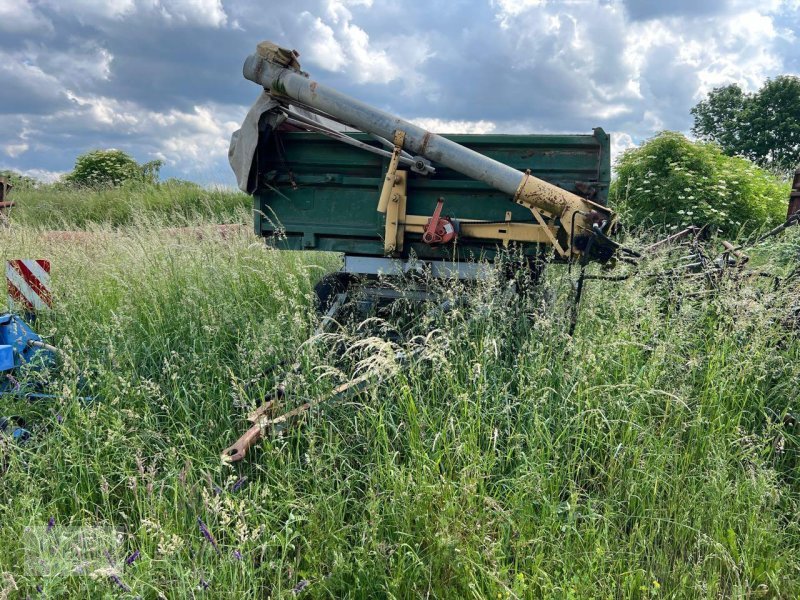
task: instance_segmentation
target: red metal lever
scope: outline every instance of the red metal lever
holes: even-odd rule
[[[439,198],[435,209],[431,219],[428,220],[423,235],[423,240],[426,244],[433,245],[445,244],[454,240],[457,234],[455,225],[450,218],[441,216],[444,200],[443,198]]]

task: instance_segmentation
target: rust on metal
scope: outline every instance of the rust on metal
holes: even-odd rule
[[[582,251],[575,246],[575,239],[584,232],[593,232],[597,227],[601,230],[612,230],[614,225],[613,213],[606,207],[533,176],[528,169],[524,175],[513,198],[514,202],[531,210],[537,209],[551,216],[557,217],[567,237],[565,248],[568,256]]]
[[[530,209],[538,224],[540,225],[547,236],[549,241],[560,256],[564,257],[568,257],[568,252],[562,248],[555,235],[547,225],[539,210],[532,206]]]
[[[749,261],[750,257],[742,252],[741,247],[737,247],[723,239],[722,244],[725,249],[725,254],[732,255],[737,259],[740,266],[744,265],[745,263]]]
[[[789,205],[787,214],[787,218],[791,217],[796,212],[800,211],[800,167],[795,172],[789,199]]]
[[[681,231],[671,235],[648,246],[643,249],[643,252],[650,252],[662,246],[681,239],[691,234],[698,235],[701,231],[701,227],[691,226]]]
[[[576,191],[580,193],[584,197],[592,200],[596,197],[597,193],[597,188],[586,182],[579,181],[575,183],[575,187]]]
[[[0,224],[6,227],[10,225],[9,216],[9,212],[11,208],[15,206],[14,201],[8,199],[10,191],[13,186],[7,177],[0,176]]]
[[[458,219],[460,235],[466,238],[490,239],[502,241],[506,245],[510,241],[546,243],[558,232],[555,226],[543,226],[538,224],[514,222],[507,218],[504,222],[491,222],[469,219]],[[422,235],[431,217],[420,215],[407,215],[403,224],[403,232]]]
[[[7,177],[0,176],[0,202],[5,202],[8,195],[10,191],[13,186],[10,182]]]
[[[434,134],[429,131],[425,133],[420,147],[419,154],[425,156],[427,151],[427,146]]]
[[[279,432],[296,425],[301,418],[312,409],[324,402],[336,399],[341,399],[362,391],[366,385],[376,379],[372,374],[367,373],[334,388],[330,393],[316,397],[280,415],[275,415],[279,407],[279,402],[285,395],[285,388],[281,385],[271,399],[250,414],[248,418],[253,424],[234,444],[223,451],[221,458],[223,464],[229,464],[240,461],[244,458],[251,447],[264,437],[267,432]]]

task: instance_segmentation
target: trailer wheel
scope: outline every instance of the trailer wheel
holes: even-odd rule
[[[528,256],[509,254],[503,258],[503,272],[507,281],[515,283],[520,291],[529,291],[537,288],[543,279],[546,262],[543,253],[533,256]]]
[[[354,274],[343,272],[337,272],[326,275],[315,285],[314,290],[317,311],[321,313],[325,313],[335,301],[337,295],[346,292],[355,279]]]

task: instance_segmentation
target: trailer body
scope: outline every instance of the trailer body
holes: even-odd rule
[[[347,255],[383,257],[385,253],[383,237],[386,215],[375,210],[390,160],[315,133],[275,130],[262,148],[267,157],[259,161],[258,187],[254,195],[255,232],[276,248],[340,252]],[[600,205],[606,204],[610,179],[610,137],[599,127],[591,134],[579,135],[443,135],[447,139],[522,172],[529,170],[543,180]],[[508,194],[433,161],[434,176],[407,171],[407,210],[409,214],[432,215],[439,199],[443,199],[443,215],[455,215],[458,219],[497,222],[534,223],[530,210],[512,201]],[[450,260],[493,259],[499,246],[497,241],[462,237],[457,243],[438,247],[424,243],[420,235],[408,234],[402,251],[394,253],[394,258],[415,257],[428,260]],[[357,140],[381,148],[381,144],[366,134],[350,133]],[[540,252],[541,243],[519,244],[528,256]]]

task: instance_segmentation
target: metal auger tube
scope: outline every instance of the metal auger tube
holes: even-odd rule
[[[245,78],[261,85],[277,97],[283,96],[322,111],[365,132],[372,133],[391,140],[398,129],[405,132],[404,150],[440,163],[511,195],[515,194],[522,178],[520,171],[475,152],[409,122],[339,92],[329,87],[314,81],[295,71],[253,54],[245,62],[243,71]]]
[[[404,132],[403,149],[448,167],[462,174],[486,184],[511,196],[514,201],[529,208],[540,209],[560,218],[564,228],[568,230],[574,222],[577,230],[591,230],[591,223],[588,215],[593,212],[600,215],[594,221],[611,223],[611,214],[609,210],[549,183],[471,150],[445,138],[310,79],[305,73],[274,60],[269,52],[263,52],[259,46],[259,51],[247,58],[243,68],[244,77],[262,86],[275,98],[298,102],[325,113],[338,120],[368,133],[392,139],[398,130]]]

